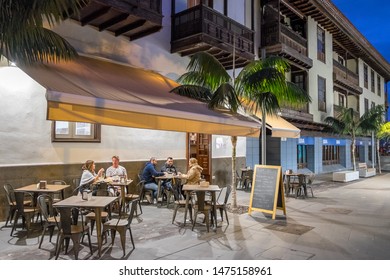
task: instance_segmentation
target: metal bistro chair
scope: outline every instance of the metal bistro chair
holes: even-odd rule
[[[15,192],[16,211],[14,217],[14,222],[13,227],[11,231],[10,236],[13,236],[13,233],[16,227],[18,219],[22,216],[22,227],[23,229],[26,224],[27,233],[27,235],[30,229],[31,222],[36,214],[40,215],[38,210],[34,207],[26,207],[24,204],[24,200],[25,194],[31,195],[31,199],[33,199],[33,197],[31,194],[22,192]]]
[[[219,209],[222,221],[223,221],[223,212],[225,212],[225,214],[226,220],[228,225],[229,223],[228,216],[226,207],[231,191],[232,187],[231,185],[227,185],[226,187],[222,189],[218,196],[216,205],[216,209]],[[218,202],[220,201],[220,198],[223,193],[225,194],[224,198],[222,203]]]
[[[15,194],[13,186],[10,184],[6,184],[5,183],[4,188],[6,194],[7,200],[9,206],[9,210],[8,215],[5,226],[9,225],[8,224],[8,222],[12,222],[17,208],[16,205]],[[24,202],[23,202],[25,206],[28,206],[32,204],[31,196],[30,195],[29,199],[24,199]]]
[[[123,250],[123,255],[125,255],[126,237],[126,232],[128,229],[133,247],[134,249],[135,247],[131,229],[131,225],[138,202],[137,200],[134,200],[130,202],[130,212],[127,218],[123,219],[119,218],[110,220],[103,224],[103,232],[105,233],[108,229],[109,231],[110,229],[111,233],[112,244],[114,244],[115,236],[117,231],[118,231],[120,236],[122,248]],[[107,234],[104,234],[104,237],[105,238],[107,238]]]
[[[310,173],[307,175],[306,182],[306,192],[308,188],[309,189],[310,189],[312,197],[314,197],[312,185],[315,179],[315,175],[314,173]]]
[[[63,197],[62,197],[60,193],[57,193],[53,194],[53,203],[55,203],[60,201],[65,198]],[[65,181],[61,180],[53,180],[49,182],[49,184],[58,185],[67,185],[67,183]]]
[[[38,248],[42,248],[41,247],[44,237],[46,230],[49,229],[50,237],[49,242],[51,242],[54,231],[54,230],[57,225],[55,218],[56,215],[53,206],[53,198],[47,194],[43,194],[39,196],[38,195],[37,202],[40,212],[44,219],[43,231],[42,232],[40,243]]]
[[[55,221],[59,231],[56,244],[56,248],[55,252],[56,256],[55,259],[58,259],[62,244],[65,240],[65,253],[67,255],[70,238],[73,242],[73,248],[76,260],[78,259],[79,247],[81,236],[87,235],[88,237],[89,246],[91,255],[93,254],[91,240],[91,236],[89,232],[89,227],[85,224],[83,219],[83,215],[77,215],[81,211],[78,207],[68,208],[60,208],[60,207],[56,210],[61,213],[60,221],[54,216]],[[78,218],[76,221],[74,216],[76,215],[81,217],[81,223],[78,222]]]
[[[142,211],[141,202],[141,198],[143,195],[145,190],[144,189],[144,180],[142,180],[137,184],[136,189],[138,192],[138,194],[132,194],[128,192],[125,197],[125,209],[128,210],[131,202],[136,200],[140,210],[140,214],[138,214],[137,209],[136,210],[136,214],[137,216],[141,214],[143,213]]]

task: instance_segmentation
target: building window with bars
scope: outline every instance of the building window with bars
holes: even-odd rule
[[[58,121],[54,121],[52,127],[52,142],[100,142],[101,140],[100,125],[96,124],[77,122]]]
[[[375,73],[372,69],[371,71],[371,90],[374,94],[375,92]]]
[[[364,113],[367,113],[369,110],[369,101],[366,97],[364,100]]]
[[[325,32],[321,27],[317,26],[317,59],[325,63]]]
[[[297,161],[298,169],[308,168],[307,167],[307,146],[305,145],[298,145],[297,148]]]
[[[368,88],[368,66],[364,64],[364,72],[363,70],[364,74],[364,86],[367,90]]]
[[[378,96],[381,96],[381,87],[382,89],[381,83],[381,79],[379,75],[377,77],[377,92]]]
[[[326,112],[326,79],[319,76],[318,77],[318,110],[324,112]]]
[[[327,165],[340,164],[340,146],[330,145],[325,145],[322,147],[323,165]]]

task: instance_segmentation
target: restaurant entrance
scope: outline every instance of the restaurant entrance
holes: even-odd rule
[[[187,133],[187,160],[192,157],[196,158],[198,160],[198,164],[203,168],[202,175],[206,181],[210,182],[211,174],[211,144],[212,136],[211,134],[193,133]]]

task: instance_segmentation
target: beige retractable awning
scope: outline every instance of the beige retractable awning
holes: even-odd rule
[[[266,115],[266,124],[269,129],[272,130],[272,137],[297,138],[301,137],[300,136],[300,129],[295,126],[281,117],[276,115]],[[257,112],[256,117],[258,117],[261,121],[261,114]]]
[[[157,73],[108,61],[86,57],[80,57],[74,61],[30,67],[21,67],[27,74],[47,89],[47,119],[54,120],[85,122],[148,129],[225,135],[258,137],[260,132],[260,124],[239,114],[233,115],[227,112],[211,110],[202,102],[175,94],[169,91],[179,84]]]

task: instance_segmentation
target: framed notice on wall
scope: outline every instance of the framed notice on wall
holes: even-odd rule
[[[248,213],[249,215],[253,211],[258,211],[270,214],[272,215],[272,219],[275,219],[277,209],[278,210],[282,210],[285,216],[286,212],[285,201],[283,184],[281,166],[262,165],[255,165],[254,170],[251,193],[249,208]]]

